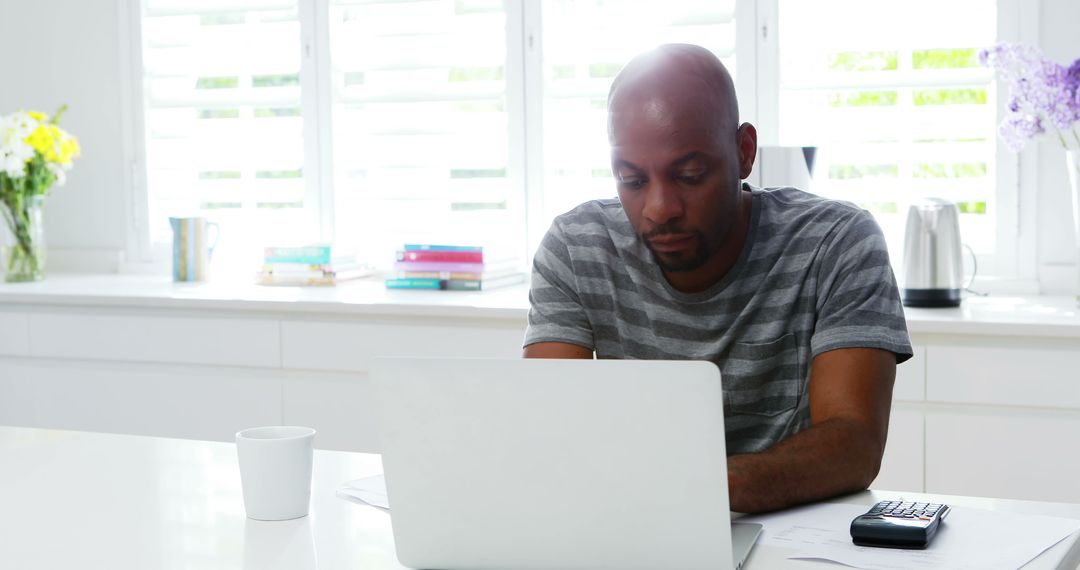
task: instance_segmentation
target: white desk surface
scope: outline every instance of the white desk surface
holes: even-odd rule
[[[224,443],[24,428],[0,427],[0,567],[28,570],[69,568],[123,570],[183,569],[306,570],[366,569],[371,570],[398,569],[388,514],[337,498],[334,491],[342,482],[382,472],[379,455],[316,450],[313,478],[312,515],[295,521],[263,522],[248,520],[244,515],[235,446]],[[1080,518],[1080,505],[972,498],[939,495],[933,498],[955,505]],[[1075,568],[1080,566],[1080,542],[1074,534],[1029,564],[1027,568]],[[819,562],[786,560],[787,550],[756,546],[746,568],[843,567]],[[867,491],[834,501],[869,505],[882,498],[894,498],[898,494]],[[905,492],[906,498],[919,499],[927,496]]]

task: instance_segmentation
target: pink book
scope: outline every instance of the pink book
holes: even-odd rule
[[[437,272],[459,272],[482,273],[484,269],[484,263],[451,262],[429,261],[399,261],[395,263],[395,271],[402,271]]]

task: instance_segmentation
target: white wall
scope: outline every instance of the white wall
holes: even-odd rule
[[[1039,278],[1044,291],[1077,294],[1078,290],[1077,248],[1070,215],[1072,206],[1064,155],[1059,142],[1055,138],[1041,141],[1038,150],[1038,210]],[[1080,19],[1080,3],[1075,0],[1042,0],[1041,7],[1040,43],[1045,53],[1056,61],[1068,64],[1080,57],[1080,37],[1075,28]]]
[[[71,105],[63,125],[80,138],[84,149],[67,186],[56,190],[46,207],[48,241],[52,248],[61,248],[60,255],[53,254],[49,264],[54,270],[78,266],[72,255],[64,256],[62,249],[96,252],[106,267],[112,251],[112,259],[137,245],[129,242],[130,203],[124,189],[127,184],[123,143],[121,79],[125,69],[120,60],[120,8],[126,0],[0,0],[0,53],[18,55],[4,58],[0,87],[0,114],[27,107],[51,111],[63,102]],[[1020,189],[1037,199],[1023,202],[1037,208],[1034,227],[1024,224],[1020,232],[1036,232],[1039,251],[1020,254],[1037,257],[1037,275],[1045,292],[1070,293],[1077,290],[1076,248],[1069,214],[1071,206],[1063,155],[1057,142],[1048,139],[1038,145],[1038,159],[1030,162],[1036,171],[1024,179],[1034,185]],[[1080,34],[1075,33],[1075,23],[1080,21],[1080,3],[1075,0],[1040,0],[1040,45],[1051,58],[1067,63],[1080,56]]]
[[[66,186],[54,189],[46,205],[46,239],[51,248],[100,250],[118,252],[127,247],[128,206],[123,187],[125,172],[122,147],[120,38],[117,0],[0,0],[0,54],[4,54],[0,71],[0,115],[20,109],[33,109],[51,113],[62,104],[70,105],[60,124],[79,138],[84,153],[77,161]]]

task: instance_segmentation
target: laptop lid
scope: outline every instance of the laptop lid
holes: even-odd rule
[[[530,569],[728,568],[733,565],[720,374],[716,366],[707,362],[672,361],[490,359],[377,359],[371,369],[395,542],[400,562],[413,568],[526,570]]]

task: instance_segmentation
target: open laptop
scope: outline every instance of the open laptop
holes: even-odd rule
[[[411,568],[528,570],[651,569],[716,569],[741,567],[762,527],[730,521],[721,380],[718,368],[709,362],[674,361],[494,359],[376,359],[371,371],[398,561]]]

